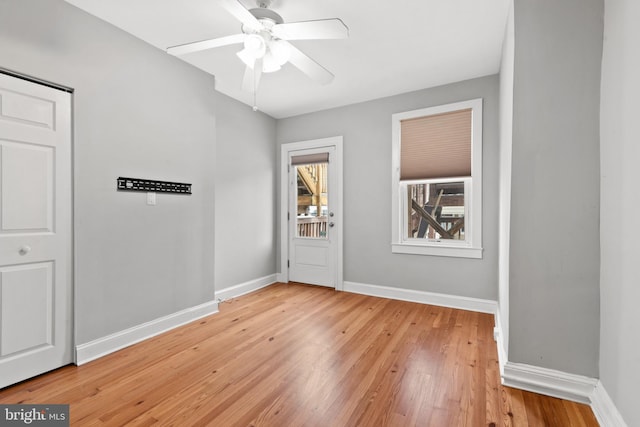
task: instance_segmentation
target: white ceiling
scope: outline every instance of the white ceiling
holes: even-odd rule
[[[257,94],[257,105],[260,110],[276,118],[281,118],[369,100],[497,73],[499,69],[502,42],[510,0],[399,0],[393,1],[371,0],[274,0],[271,7],[288,22],[302,21],[338,17],[349,27],[350,38],[346,40],[316,40],[291,42],[335,75],[333,82],[324,86],[317,84],[290,64],[285,65],[281,71],[263,75]],[[221,0],[66,0],[72,4],[163,50],[174,45],[240,33],[240,23],[221,6]],[[253,105],[253,94],[242,91],[241,86],[245,66],[235,54],[242,46],[234,45],[183,55],[181,59],[215,76],[217,90],[248,105]],[[256,7],[255,0],[238,0],[248,8]]]

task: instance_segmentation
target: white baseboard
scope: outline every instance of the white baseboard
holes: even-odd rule
[[[591,407],[597,420],[601,426],[610,427],[627,427],[626,423],[619,412],[617,408],[605,389],[601,381],[598,381],[591,399]]]
[[[587,404],[591,404],[591,396],[593,395],[598,379],[535,366],[507,361],[504,367],[504,372],[502,377],[502,381],[504,385],[563,399]]]
[[[277,282],[286,283],[288,282],[288,278],[286,274],[282,273],[277,273],[276,276],[276,280]]]
[[[564,399],[590,404],[598,423],[604,427],[628,427],[617,408],[606,391],[601,381],[597,379],[518,363],[508,362],[508,355],[504,343],[502,322],[499,309],[495,313],[496,327],[494,334],[496,340],[500,369],[501,380],[504,385]]]
[[[504,373],[502,377],[504,385],[546,395],[590,405],[599,424],[604,427],[628,427],[600,380],[593,378],[519,363],[507,362],[504,368]]]
[[[277,278],[276,274],[272,274],[267,276],[266,276],[236,285],[218,290],[216,290],[216,299],[219,301],[223,301],[249,293],[270,285],[277,282]]]
[[[82,344],[76,346],[76,364],[81,365],[116,351],[201,318],[218,312],[218,302],[212,301],[171,314],[127,329],[86,343]]]
[[[457,296],[453,295],[434,293],[423,291],[406,289],[344,281],[344,291],[366,295],[420,303],[460,309],[491,314],[495,314],[497,307],[496,301]]]

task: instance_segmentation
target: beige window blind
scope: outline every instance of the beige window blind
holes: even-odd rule
[[[308,164],[328,163],[329,159],[329,155],[328,151],[323,153],[309,154],[305,155],[291,156],[291,162],[292,166]]]
[[[401,149],[400,180],[408,180],[427,179],[471,176],[471,143],[472,111],[470,108],[445,113],[403,120],[401,122]]]

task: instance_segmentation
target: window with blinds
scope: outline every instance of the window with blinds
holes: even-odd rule
[[[393,252],[459,256],[481,258],[481,189],[482,99],[468,101],[417,110],[393,115],[393,225],[394,229],[392,247]]]
[[[401,120],[401,171],[400,180],[426,179],[471,176],[471,125],[472,111],[470,108],[462,110],[433,115]]]

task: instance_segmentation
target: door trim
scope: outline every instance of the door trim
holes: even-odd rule
[[[46,86],[51,88],[65,92],[74,93],[74,89],[70,87],[58,84],[57,83],[35,77],[21,73],[2,67],[0,67],[0,73],[23,80],[31,82],[42,86]]]
[[[335,159],[332,173],[337,173],[338,187],[336,191],[336,199],[339,206],[335,217],[337,230],[335,230],[337,254],[335,289],[341,292],[344,288],[343,277],[343,211],[344,207],[343,198],[343,136],[335,136],[326,138],[289,143],[281,145],[280,180],[280,272],[278,276],[278,280],[285,283],[289,282],[289,273],[287,264],[289,252],[289,230],[287,217],[289,202],[288,171],[287,167],[290,152],[299,150],[329,147],[335,147]]]

